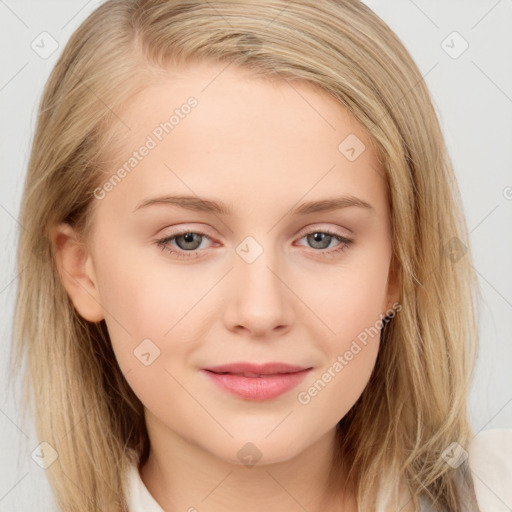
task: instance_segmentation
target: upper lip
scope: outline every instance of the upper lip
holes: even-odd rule
[[[264,375],[278,374],[299,372],[311,368],[302,366],[292,365],[280,362],[272,362],[260,364],[247,362],[238,362],[234,363],[208,367],[203,369],[216,373],[221,373],[242,374],[247,373],[251,374]]]

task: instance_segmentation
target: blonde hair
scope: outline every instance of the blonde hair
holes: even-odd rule
[[[19,281],[14,323],[14,338],[11,379],[25,356],[23,408],[33,407],[38,438],[49,443],[60,456],[46,471],[60,511],[126,510],[128,464],[146,461],[149,449],[142,404],[127,383],[114,357],[105,323],[89,323],[78,315],[60,280],[49,235],[51,227],[66,221],[87,235],[92,224],[93,190],[101,184],[111,144],[115,142],[112,126],[119,125],[124,105],[141,89],[176,64],[208,60],[248,69],[254,77],[309,83],[335,97],[368,132],[385,174],[390,200],[394,259],[400,291],[401,312],[383,328],[381,345],[372,377],[358,401],[337,426],[337,447],[332,466],[332,487],[342,485],[337,476],[341,464],[347,464],[357,493],[359,511],[372,511],[396,498],[394,482],[405,482],[418,508],[421,495],[452,512],[478,510],[468,463],[452,468],[441,455],[454,442],[467,449],[473,435],[466,406],[478,345],[475,304],[481,293],[472,267],[468,233],[456,180],[429,92],[418,68],[396,34],[374,13],[359,0],[272,0],[248,1],[152,0],[109,0],[95,10],[72,35],[50,76],[41,101],[21,208],[18,253]]]

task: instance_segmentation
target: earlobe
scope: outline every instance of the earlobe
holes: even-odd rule
[[[51,232],[51,239],[55,256],[55,261],[61,281],[80,316],[91,322],[98,322],[104,319],[103,309],[101,305],[93,263],[86,245],[80,238],[77,232],[68,224],[63,223],[53,228]]]

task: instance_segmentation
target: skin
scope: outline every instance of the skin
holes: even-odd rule
[[[121,117],[131,130],[118,126],[122,143],[105,175],[107,179],[146,139],[149,133],[193,94],[199,104],[103,199],[95,199],[93,232],[85,241],[68,225],[57,226],[51,234],[63,283],[79,314],[93,323],[105,319],[119,364],[131,387],[144,405],[151,446],[149,460],[139,471],[145,485],[164,510],[198,510],[206,512],[233,510],[278,512],[330,510],[357,510],[351,490],[326,496],[327,475],[334,446],[335,425],[357,401],[369,380],[379,350],[379,336],[369,337],[366,345],[307,405],[298,402],[297,393],[308,389],[351,345],[361,331],[374,325],[398,299],[391,259],[391,225],[385,182],[367,135],[345,108],[327,94],[306,84],[262,81],[236,68],[202,62],[155,81],[132,101]],[[264,362],[279,361],[314,368],[297,388],[271,400],[253,401],[231,395],[211,383],[200,368],[238,361]],[[230,216],[191,210],[164,203],[134,210],[143,200],[167,194],[186,194],[223,201],[233,209]],[[373,209],[356,207],[292,216],[288,212],[300,203],[351,194],[371,204]],[[182,230],[202,234],[192,251],[181,238],[167,243],[174,251],[200,256],[184,259],[162,250],[155,241]],[[337,147],[349,134],[355,134],[367,148],[352,162]],[[249,264],[235,250],[248,235],[255,239],[264,252]],[[146,367],[133,352],[147,337],[160,349],[160,355]],[[247,466],[236,454],[249,441],[262,453],[257,465]],[[342,243],[332,236],[322,244],[307,235],[327,229],[354,242],[335,254]]]

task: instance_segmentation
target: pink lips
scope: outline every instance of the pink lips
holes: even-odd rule
[[[274,398],[288,391],[298,385],[312,368],[289,365],[284,363],[274,363],[258,364],[241,362],[230,364],[210,367],[203,370],[219,387],[240,397],[251,400],[266,400]]]

